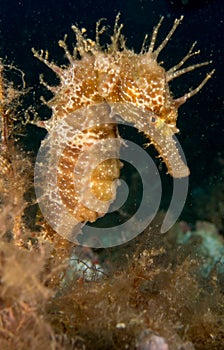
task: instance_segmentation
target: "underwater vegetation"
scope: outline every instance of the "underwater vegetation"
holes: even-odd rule
[[[23,104],[23,99],[27,91],[23,73],[13,66],[0,62],[0,112],[1,116],[0,197],[0,350],[52,349],[56,350],[103,349],[164,350],[223,349],[224,345],[224,283],[222,267],[223,241],[214,227],[198,223],[195,232],[184,231],[179,223],[165,235],[161,235],[160,229],[165,213],[159,212],[153,222],[136,238],[121,246],[104,249],[92,249],[88,247],[80,247],[56,233],[42,215],[33,194],[34,156],[23,151],[22,136],[28,122],[51,131],[58,120],[82,107],[83,102],[88,105],[97,102],[107,102],[106,111],[111,108],[146,134],[164,160],[171,175],[181,177],[187,175],[189,171],[176,150],[172,137],[176,130],[177,107],[200,90],[212,74],[207,75],[197,88],[176,100],[170,94],[167,81],[207,63],[197,64],[180,69],[187,59],[194,55],[193,46],[183,60],[167,72],[156,62],[157,56],[168,41],[179,23],[178,19],[162,44],[154,51],[154,46],[159,25],[155,28],[148,51],[144,45],[140,56],[127,49],[117,18],[111,44],[104,52],[100,47],[99,36],[106,29],[98,23],[96,41],[86,38],[84,29],[73,28],[76,34],[77,45],[72,56],[63,40],[58,43],[64,48],[70,66],[60,67],[47,61],[48,53],[33,53],[59,75],[60,83],[57,87],[47,86],[55,95],[47,104],[54,111],[50,121],[42,121],[34,112],[34,118],[30,121],[30,113],[36,108],[26,109]],[[70,175],[79,154],[97,138],[118,137],[115,122],[108,124],[108,114],[105,126],[101,129],[88,125],[87,132],[69,142],[59,162],[59,189],[62,199],[78,222],[94,221],[103,214],[97,207],[92,211],[80,204],[76,189],[70,189]],[[99,165],[93,174],[92,183],[93,192],[102,201],[111,200],[115,195],[111,188],[112,181],[119,176],[120,162],[114,158]],[[213,250],[208,251],[202,237],[213,239],[218,247],[218,259]],[[8,79],[7,71],[18,73],[21,79],[19,87]],[[148,87],[146,78],[140,76],[138,62],[150,79],[153,86]],[[129,102],[130,112],[123,104],[116,107],[113,102]],[[150,60],[151,71],[147,71],[146,57]],[[90,61],[87,73],[84,68],[86,61]],[[140,107],[142,111],[141,118],[136,120]],[[167,149],[164,145],[166,140],[171,147]],[[83,79],[86,73],[90,80]]]

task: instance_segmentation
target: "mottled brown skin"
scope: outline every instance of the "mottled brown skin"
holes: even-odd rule
[[[61,156],[58,165],[58,187],[63,202],[71,213],[76,217],[79,222],[94,222],[98,217],[102,216],[102,213],[91,210],[87,208],[81,203],[79,201],[74,182],[74,165],[77,161],[79,156],[83,151],[94,144],[98,140],[105,140],[108,138],[113,138],[117,137],[117,130],[116,125],[112,124],[96,127],[87,130],[80,135],[78,140],[75,139],[73,143],[67,146]],[[106,201],[110,201],[113,197],[111,186],[112,182],[119,177],[120,162],[116,159],[108,159],[98,165],[91,175],[91,185],[92,191],[99,200]]]

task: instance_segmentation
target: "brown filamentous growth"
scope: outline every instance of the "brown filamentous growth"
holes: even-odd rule
[[[96,41],[87,38],[85,29],[80,29],[76,26],[71,26],[76,36],[77,43],[72,55],[68,49],[65,40],[60,40],[59,44],[64,50],[70,65],[60,67],[53,63],[48,61],[48,52],[33,50],[35,56],[44,63],[60,77],[60,84],[56,86],[48,86],[41,77],[41,81],[55,96],[46,103],[52,110],[52,118],[46,122],[39,122],[38,125],[46,128],[48,132],[52,131],[59,121],[84,107],[105,102],[108,106],[108,119],[119,114],[124,121],[130,122],[140,131],[144,133],[157,150],[160,156],[165,163],[169,174],[176,178],[184,177],[189,175],[189,170],[180,155],[173,137],[178,131],[176,124],[178,108],[201,89],[214,72],[212,70],[196,88],[176,99],[172,97],[169,88],[169,81],[197,68],[208,64],[209,62],[198,63],[185,68],[181,68],[187,60],[198,53],[193,51],[195,42],[186,55],[178,64],[166,71],[157,61],[159,55],[170,39],[182,19],[175,20],[174,25],[161,44],[155,49],[157,34],[161,24],[162,18],[153,31],[151,41],[148,48],[144,41],[141,52],[137,54],[132,50],[128,49],[125,44],[125,39],[121,32],[123,25],[119,23],[119,14],[115,20],[114,32],[111,38],[111,43],[107,45],[105,49],[100,45],[100,37],[106,28],[99,21],[96,26]],[[118,137],[115,124],[109,123],[101,128],[97,127],[90,128],[78,138],[76,137],[67,145],[60,158],[58,169],[58,186],[60,195],[64,204],[79,222],[94,221],[103,214],[100,208],[89,209],[79,202],[79,198],[75,186],[71,185],[75,165],[79,155],[97,140]],[[103,168],[103,178],[98,175],[102,172],[97,170],[92,174],[90,187],[97,198],[107,202],[115,197],[114,190],[108,191],[113,181],[119,177],[120,163],[115,159],[111,159],[98,166]],[[82,124],[78,130],[83,130]]]
[[[21,236],[24,224],[22,218],[26,204],[24,198],[24,194],[30,185],[30,162],[28,158],[24,157],[23,153],[16,143],[14,119],[19,119],[17,110],[20,103],[20,98],[24,93],[25,84],[23,72],[11,65],[5,65],[0,59],[0,204],[1,222],[0,235],[12,235],[17,244],[21,244]],[[22,89],[19,90],[14,88],[13,83],[7,81],[4,75],[7,69],[11,70],[15,70],[20,73],[22,82]]]

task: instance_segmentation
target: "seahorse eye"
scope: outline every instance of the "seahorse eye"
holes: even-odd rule
[[[157,121],[157,117],[156,116],[152,116],[150,119],[150,123],[153,125],[155,125]]]

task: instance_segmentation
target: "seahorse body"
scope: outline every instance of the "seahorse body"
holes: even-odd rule
[[[175,20],[173,27],[160,45],[155,49],[157,35],[162,19],[154,29],[150,43],[148,47],[143,43],[142,50],[138,54],[126,47],[124,38],[121,32],[123,27],[119,22],[119,14],[115,22],[114,31],[109,44],[103,49],[100,44],[100,36],[105,30],[104,26],[100,27],[101,20],[97,23],[95,41],[87,38],[85,29],[78,30],[77,26],[72,26],[76,36],[77,43],[73,53],[70,53],[64,40],[59,41],[59,45],[65,50],[69,65],[60,67],[53,63],[48,61],[48,52],[38,52],[33,50],[35,56],[42,61],[60,77],[60,84],[56,86],[49,86],[41,79],[42,83],[55,95],[47,104],[52,110],[52,116],[50,120],[42,124],[50,133],[59,121],[76,112],[87,106],[103,103],[108,111],[104,126],[87,127],[87,131],[77,134],[66,146],[61,155],[58,168],[58,186],[61,199],[78,222],[94,221],[105,212],[97,207],[93,210],[81,205],[75,186],[71,182],[75,165],[80,154],[97,140],[118,137],[116,124],[111,123],[111,119],[117,114],[126,121],[132,123],[139,131],[144,132],[151,144],[153,144],[167,167],[168,173],[177,178],[188,176],[189,170],[186,164],[182,160],[173,138],[174,134],[178,132],[176,125],[178,107],[189,98],[198,92],[211,76],[213,71],[207,75],[197,88],[176,99],[172,97],[169,88],[169,81],[210,62],[206,62],[192,65],[185,68],[181,68],[187,60],[199,52],[193,52],[194,43],[187,54],[178,64],[166,71],[157,61],[158,56],[170,39],[182,19]],[[119,177],[120,162],[115,158],[119,150],[115,149],[111,159],[105,161],[98,166],[92,174],[90,187],[97,198],[103,201],[113,200],[116,194],[116,189],[111,189],[112,182]],[[75,126],[75,130],[83,130],[83,124]]]

